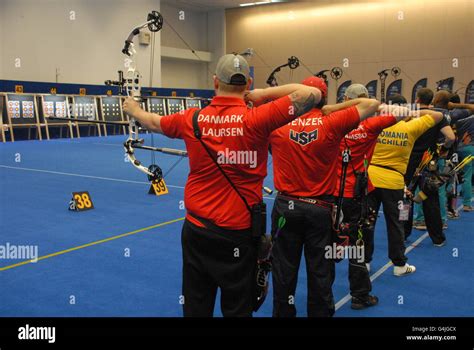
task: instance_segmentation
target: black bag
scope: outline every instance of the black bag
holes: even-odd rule
[[[362,172],[354,171],[354,174],[356,179],[354,189],[354,197],[359,199],[366,195],[366,191],[368,187],[368,178],[365,172]]]

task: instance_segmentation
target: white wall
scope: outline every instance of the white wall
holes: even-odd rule
[[[212,80],[210,76],[214,69],[216,59],[222,55],[225,45],[225,18],[224,11],[217,11],[210,13],[173,7],[173,1],[161,5],[159,0],[0,0],[0,79],[52,82],[56,80],[56,67],[60,73],[58,81],[62,83],[103,84],[104,80],[116,78],[118,69],[123,69],[124,57],[121,51],[125,39],[133,26],[145,22],[147,14],[152,10],[161,11],[166,21],[163,30],[156,34],[156,43],[154,63],[153,86],[184,88],[212,88]],[[167,23],[171,24],[194,50],[213,52],[211,56],[214,62],[204,63],[194,60],[171,58],[161,58],[161,46],[188,49]],[[148,87],[150,66],[150,46],[137,45],[137,63],[143,78],[143,85]],[[178,20],[179,10],[185,10],[185,21]],[[21,59],[21,67],[15,68],[15,62],[17,58]],[[70,11],[75,11],[76,20],[70,20]]]
[[[160,0],[138,0],[132,1],[120,0],[1,0],[3,8],[0,13],[3,29],[1,33],[2,78],[14,80],[56,81],[56,68],[60,70],[59,82],[66,83],[103,84],[104,80],[116,78],[118,70],[123,68],[124,57],[121,51],[125,39],[133,26],[145,22],[147,14],[150,10],[159,10]],[[145,82],[149,81],[149,47],[141,47],[137,44],[138,57],[137,61]],[[160,70],[160,50],[155,56],[154,81],[159,84]],[[15,68],[15,58],[21,58],[21,68]],[[75,12],[76,20],[70,20],[70,10]],[[157,48],[160,44],[160,35],[156,35]]]
[[[4,50],[3,31],[4,22],[3,18],[5,13],[4,7],[5,9],[5,4],[3,0],[0,0],[0,79],[2,79],[3,75],[3,58]]]
[[[162,58],[162,77],[163,87],[202,88],[213,89],[212,77],[217,59],[225,52],[225,14],[224,10],[208,12],[202,11],[195,11],[185,8],[175,6],[172,1],[162,2],[161,11],[166,21],[162,31],[162,45],[164,46],[190,50],[188,46],[179,38],[178,34],[185,40],[190,47],[196,51],[202,51],[211,52],[211,63],[204,63],[203,56],[198,54],[199,59],[193,55],[193,60],[189,60]],[[180,20],[180,11],[184,11],[184,20]],[[171,29],[171,25],[176,30],[177,34]]]
[[[209,49],[213,54],[212,61],[209,65],[209,70],[214,73],[218,60],[222,55],[226,54],[226,19],[224,10],[217,10],[208,12],[208,23],[207,32]]]
[[[2,65],[1,75],[2,79],[41,81],[56,81],[55,68],[60,70],[59,82],[68,83],[103,84],[104,80],[116,78],[116,71],[123,68],[124,57],[121,51],[125,39],[133,26],[145,22],[147,14],[150,10],[159,10],[160,4],[159,0],[17,0],[1,0],[3,8],[0,13],[3,30],[0,34]],[[149,47],[141,47],[137,44],[138,57],[137,61],[145,82],[149,82]],[[155,54],[154,83],[160,84],[160,50]],[[15,68],[15,58],[21,58],[21,68]],[[70,20],[70,11],[75,11],[76,20]],[[160,35],[156,35],[157,48],[160,46]]]

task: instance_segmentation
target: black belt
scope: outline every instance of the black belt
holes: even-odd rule
[[[251,228],[236,230],[229,229],[221,227],[215,224],[215,223],[208,219],[203,218],[188,211],[187,214],[203,224],[206,228],[214,232],[222,234],[227,234],[231,233],[247,235],[250,234]],[[196,225],[191,222],[190,223],[194,225]]]
[[[317,198],[318,197],[294,197],[286,194],[278,193],[277,197],[287,200],[295,200],[306,203],[318,206],[326,209],[333,210],[334,204]]]

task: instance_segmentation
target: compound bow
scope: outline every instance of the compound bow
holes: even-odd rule
[[[397,77],[400,75],[401,69],[397,67],[393,67],[392,69],[384,69],[378,73],[379,78],[381,83],[381,102],[385,104],[386,100],[385,82],[388,76],[388,71],[390,71],[393,77]]]
[[[281,68],[288,67],[292,70],[298,68],[300,64],[299,59],[295,56],[291,56],[290,58],[289,56],[287,63],[286,63],[275,68],[271,73],[267,79],[266,83],[270,86],[278,86],[278,82],[277,82],[275,74],[279,72],[280,72]]]
[[[127,139],[124,143],[124,150],[129,160],[135,168],[147,174],[149,181],[153,181],[160,182],[163,178],[163,173],[161,168],[156,163],[146,167],[135,157],[135,149],[140,149],[187,157],[187,151],[168,148],[163,148],[144,146],[144,139],[139,138],[140,127],[136,120],[128,115],[129,122],[91,120],[75,118],[48,117],[48,119],[55,120],[64,120],[72,122],[78,122],[104,124],[111,125],[128,125],[129,129],[129,135]],[[163,28],[163,17],[158,11],[153,11],[148,14],[146,22],[134,28],[126,39],[122,52],[127,57],[125,66],[127,70],[124,76],[122,71],[119,71],[119,81],[106,81],[106,85],[115,85],[119,86],[121,93],[124,89],[127,97],[131,97],[138,102],[143,102],[141,95],[141,75],[136,66],[136,62],[132,59],[136,52],[133,41],[143,28],[147,28],[152,32],[157,32]]]

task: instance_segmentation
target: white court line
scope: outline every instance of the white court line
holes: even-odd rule
[[[47,173],[51,174],[69,176],[89,178],[93,179],[111,181],[130,183],[141,184],[149,184],[149,182],[136,181],[130,180],[112,178],[87,175],[71,173],[53,171],[38,169],[18,167],[8,166],[4,165],[0,165],[0,168],[4,168],[11,169],[29,171]],[[184,187],[182,186],[167,185],[167,187],[184,189]]]
[[[77,141],[77,139],[51,139],[47,140],[42,140],[45,141],[52,143],[58,142],[59,143],[70,143],[79,144],[83,144],[83,142]]]
[[[390,261],[373,274],[370,278],[371,282],[372,282],[381,275],[389,268],[394,264]],[[429,236],[428,231],[421,236],[405,250],[405,254],[407,254],[412,250],[425,239]],[[352,298],[350,294],[351,293],[349,293],[336,303],[335,308],[337,310],[343,306],[345,304]]]
[[[105,143],[93,143],[91,144],[95,145],[110,146],[121,147],[123,148],[124,147],[123,144],[119,144]]]
[[[370,278],[371,282],[372,282],[381,275],[390,267],[394,264],[390,261],[373,274]],[[428,232],[426,232],[421,236],[414,242],[405,250],[405,254],[407,254],[417,246],[425,239],[429,236]],[[345,304],[352,298],[350,294],[350,292],[335,304],[335,309],[336,311],[342,307]],[[459,210],[463,207],[463,204],[456,209]]]

